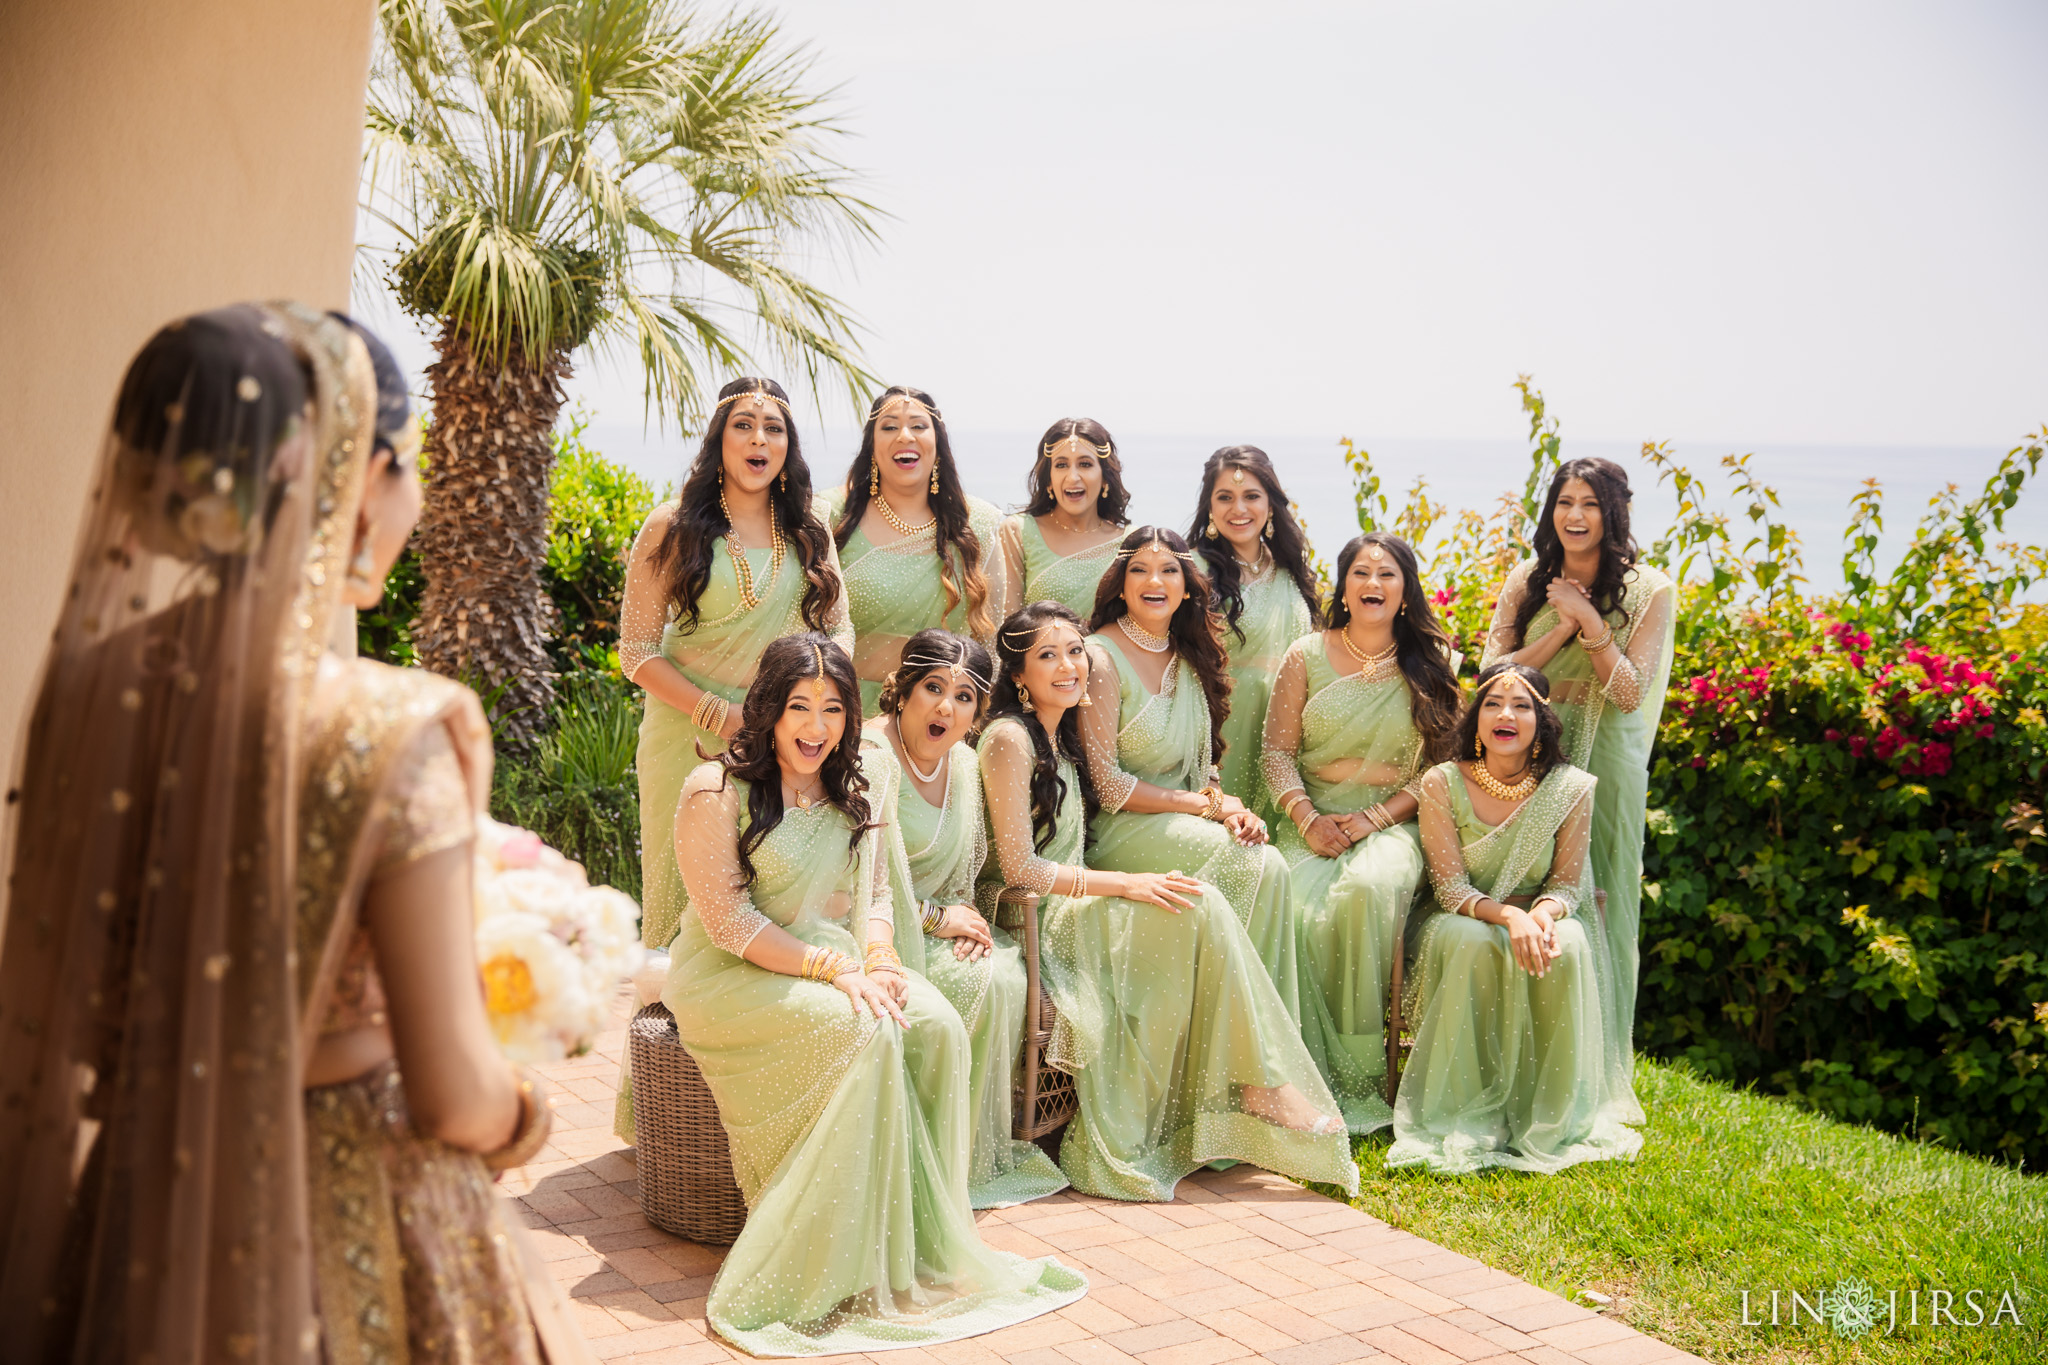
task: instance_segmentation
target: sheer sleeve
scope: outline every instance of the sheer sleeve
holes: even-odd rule
[[[738,789],[726,778],[719,764],[709,763],[696,767],[684,784],[675,825],[675,845],[679,869],[688,893],[690,908],[697,914],[714,946],[740,957],[769,920],[756,909],[741,880],[737,844],[740,803]]]
[[[1527,561],[1511,570],[1500,591],[1481,662],[1482,669],[1517,651],[1522,645],[1516,638],[1515,621],[1526,592],[1529,566]]]
[[[1656,673],[1658,660],[1672,630],[1675,585],[1665,584],[1652,592],[1639,620],[1632,626],[1628,648],[1615,661],[1605,686],[1605,697],[1620,711],[1631,714],[1642,704],[1644,681]]]
[[[1563,821],[1557,834],[1551,868],[1538,897],[1554,900],[1563,906],[1566,915],[1577,914],[1582,910],[1581,891],[1584,883],[1590,840],[1594,788],[1591,784]]]
[[[1272,689],[1264,724],[1260,769],[1275,802],[1305,787],[1299,768],[1297,758],[1301,743],[1301,723],[1307,697],[1306,642],[1297,639],[1284,656]]]
[[[984,797],[993,832],[996,857],[1005,884],[1041,895],[1050,894],[1062,866],[1038,855],[1031,813],[1030,781],[1035,759],[1030,738],[1019,724],[1001,724],[984,734],[979,757],[984,779]]]
[[[1003,591],[997,623],[1026,604],[1023,600],[1026,577],[1026,568],[1021,539],[1021,514],[1003,519],[998,535]]]
[[[662,639],[670,611],[667,586],[661,581],[654,564],[654,553],[667,532],[676,510],[675,502],[661,504],[650,513],[632,547],[625,581],[618,648],[622,673],[630,682],[641,665],[662,652]]]
[[[380,875],[443,850],[464,844],[474,838],[476,826],[468,783],[444,724],[429,724],[394,773],[392,789],[394,804],[384,830],[374,875]]]
[[[1104,814],[1120,811],[1138,784],[1138,779],[1121,768],[1118,737],[1121,702],[1118,671],[1104,646],[1092,642],[1086,647],[1090,668],[1086,691],[1091,704],[1081,711],[1080,728],[1086,762]]]
[[[826,612],[826,633],[852,657],[856,644],[844,574],[840,564],[837,546],[830,537],[828,527],[827,560],[838,582],[837,596]]]
[[[1420,836],[1436,898],[1444,910],[1468,915],[1483,897],[1468,877],[1445,769],[1440,767],[1430,771],[1421,782],[1418,821]]]
[[[1002,543],[1002,518],[990,507],[986,519],[973,527],[980,543],[980,558],[977,566],[986,583],[986,610],[990,620],[990,628],[985,632],[975,629],[970,616],[968,620],[968,634],[994,652],[996,647],[995,632],[1008,613],[1007,565]],[[981,518],[971,518],[970,525]]]

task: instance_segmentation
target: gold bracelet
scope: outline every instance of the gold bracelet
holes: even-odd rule
[[[845,954],[829,948],[814,948],[807,954],[802,974],[805,978],[830,984],[840,975],[854,969],[855,964],[852,958]]]
[[[537,1075],[526,1067],[515,1067],[517,1093],[520,1105],[519,1121],[511,1138],[501,1147],[480,1157],[487,1170],[502,1171],[528,1164],[546,1142],[551,1131],[552,1111],[547,1101],[547,1091]]]
[[[900,973],[904,970],[901,958],[891,943],[875,942],[867,945],[865,952],[865,970],[871,974],[877,971],[892,971]]]
[[[1071,895],[1076,898],[1085,897],[1087,893],[1087,869],[1081,865],[1073,865],[1072,869],[1074,876],[1074,888]]]
[[[1605,628],[1600,638],[1594,641],[1589,642],[1582,639],[1581,644],[1583,651],[1590,655],[1604,651],[1614,643],[1614,631],[1610,626]]]
[[[928,935],[933,933],[944,924],[945,913],[944,908],[928,898],[920,903],[921,930]]]
[[[1377,831],[1384,832],[1392,827],[1393,822],[1383,803],[1376,803],[1366,810],[1365,815]]]
[[[1203,818],[1215,822],[1220,822],[1223,818],[1222,814],[1224,795],[1220,787],[1212,785],[1203,787],[1198,794],[1206,797],[1207,807],[1203,813]]]

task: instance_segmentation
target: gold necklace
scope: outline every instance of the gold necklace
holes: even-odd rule
[[[728,524],[726,539],[727,550],[733,565],[743,608],[750,610],[760,605],[750,564],[743,549],[739,544],[723,485],[720,485],[719,502]],[[771,497],[767,504],[771,535],[770,560],[767,581],[772,583],[777,576],[785,554],[785,544],[780,531],[774,503]]]
[[[1128,637],[1142,649],[1152,653],[1164,653],[1173,646],[1169,635],[1156,635],[1139,626],[1128,612],[1118,623]]]
[[[1474,779],[1482,789],[1495,798],[1510,803],[1518,802],[1529,796],[1537,787],[1539,778],[1533,773],[1529,773],[1519,782],[1511,786],[1502,782],[1491,774],[1483,759],[1472,764]]]
[[[797,789],[793,784],[789,784],[792,795],[799,810],[808,810],[816,803],[820,795],[819,791],[805,791]]]
[[[1360,665],[1359,673],[1374,671],[1396,657],[1399,649],[1398,639],[1390,644],[1385,650],[1370,654],[1363,651],[1353,643],[1347,629],[1339,629],[1340,639],[1347,651]]]
[[[1093,525],[1087,528],[1075,527],[1067,524],[1062,518],[1061,510],[1056,506],[1049,514],[1057,528],[1069,535],[1082,536],[1088,534],[1090,530],[1099,529],[1101,524],[1100,519],[1096,518]]]
[[[884,495],[878,493],[873,501],[884,521],[902,536],[907,538],[921,535],[934,529],[938,519],[935,512],[929,521],[922,525],[913,527],[898,516]]]

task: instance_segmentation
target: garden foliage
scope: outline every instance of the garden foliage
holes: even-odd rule
[[[1782,1093],[1823,1112],[2038,1167],[2048,1162],[2048,838],[2042,785],[2048,776],[2048,611],[2022,600],[2048,573],[2043,548],[2001,542],[2007,519],[2048,450],[2048,431],[2010,452],[1983,490],[1971,497],[1952,486],[1932,500],[1896,565],[1878,566],[1883,493],[1873,480],[1851,499],[1842,563],[1845,592],[1821,595],[1808,590],[1801,544],[1747,455],[1721,461],[1736,513],[1714,511],[1706,483],[1654,443],[1642,455],[1678,499],[1675,523],[1646,553],[1682,583],[1675,663],[1650,778],[1637,1039],[1644,1051],[1686,1059],[1706,1073]],[[1520,383],[1533,447],[1528,483],[1489,516],[1467,511],[1448,524],[1420,481],[1398,509],[1381,493],[1367,453],[1346,442],[1362,527],[1394,529],[1418,545],[1433,596],[1475,672],[1501,579],[1529,550],[1529,532],[1560,450],[1556,424],[1525,377]]]

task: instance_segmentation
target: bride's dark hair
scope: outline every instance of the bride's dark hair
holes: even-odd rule
[[[1169,527],[1145,525],[1132,530],[1121,542],[1119,553],[1099,582],[1090,630],[1098,632],[1128,614],[1124,594],[1130,558],[1153,541],[1168,549],[1179,561],[1186,584],[1186,597],[1169,620],[1167,633],[1176,652],[1193,668],[1205,694],[1210,714],[1212,762],[1220,763],[1225,749],[1222,730],[1230,711],[1230,695],[1233,685],[1222,640],[1223,620],[1214,607],[1214,590],[1186,541]]]
[[[1201,552],[1227,626],[1242,643],[1245,637],[1239,622],[1244,607],[1241,570],[1234,549],[1212,526],[1210,511],[1214,490],[1226,471],[1241,469],[1260,481],[1270,509],[1267,546],[1275,565],[1293,581],[1310,611],[1311,624],[1320,624],[1319,590],[1308,560],[1308,542],[1268,456],[1256,446],[1240,445],[1217,449],[1205,463],[1197,506],[1187,534],[1188,542]]]
[[[838,744],[826,755],[820,774],[827,801],[846,814],[852,827],[848,849],[856,850],[865,832],[874,827],[866,792],[869,785],[859,762],[861,698],[857,676],[845,651],[828,636],[813,631],[779,637],[765,649],[758,672],[742,703],[742,726],[716,760],[727,773],[748,781],[747,824],[737,843],[743,887],[752,885],[757,874],[750,856],[783,819],[782,778],[773,731],[798,683],[821,677],[835,687],[847,715]]]
[[[965,598],[967,629],[973,633],[987,632],[992,625],[989,606],[989,583],[980,566],[984,549],[971,524],[969,507],[942,415],[931,396],[923,391],[896,384],[885,390],[872,404],[863,428],[861,446],[847,474],[845,507],[832,533],[842,553],[871,502],[870,485],[874,478],[876,428],[881,415],[892,402],[905,398],[926,408],[934,426],[937,488],[930,496],[930,508],[935,517],[935,549],[945,601],[942,620]]]
[[[1525,646],[1527,626],[1547,603],[1547,588],[1563,570],[1563,549],[1555,524],[1556,505],[1567,481],[1576,477],[1588,484],[1599,504],[1603,528],[1599,568],[1587,594],[1602,617],[1621,609],[1627,575],[1641,554],[1630,530],[1631,491],[1625,469],[1604,458],[1586,457],[1563,462],[1555,473],[1533,532],[1534,560],[1513,625],[1516,648]]]
[[[997,632],[998,673],[990,707],[990,720],[1007,717],[1020,721],[1033,744],[1034,764],[1030,780],[1031,812],[1037,850],[1046,849],[1057,832],[1057,813],[1066,796],[1066,785],[1059,775],[1056,756],[1064,756],[1073,766],[1083,799],[1085,833],[1101,806],[1093,786],[1079,733],[1078,707],[1069,708],[1062,716],[1054,735],[1049,736],[1033,711],[1023,706],[1015,681],[1040,635],[1051,625],[1065,624],[1084,636],[1085,628],[1077,615],[1060,602],[1044,600],[1026,606],[1007,617]]]
[[[742,376],[723,385],[697,455],[685,477],[674,514],[651,559],[656,572],[667,577],[667,593],[685,630],[694,629],[699,619],[699,600],[710,578],[714,541],[731,530],[720,500],[723,460],[723,438],[736,397],[752,392],[768,396],[779,413],[787,434],[787,453],[781,476],[769,484],[769,495],[778,526],[791,541],[795,560],[806,580],[800,608],[804,625],[822,633],[841,586],[829,558],[830,534],[811,509],[812,485],[785,390],[773,380]]]

